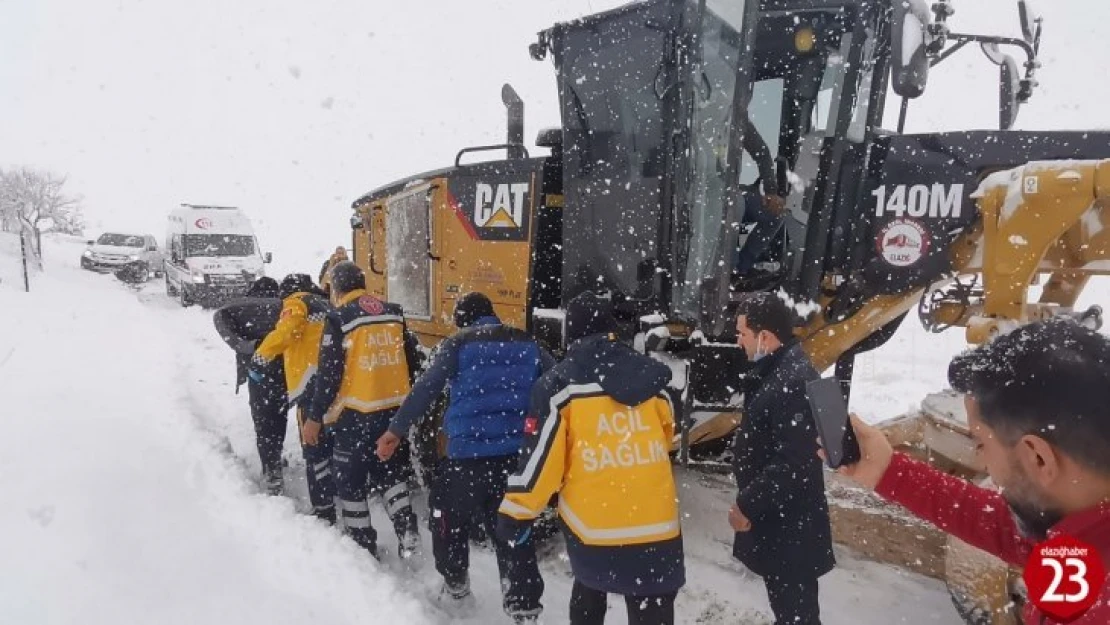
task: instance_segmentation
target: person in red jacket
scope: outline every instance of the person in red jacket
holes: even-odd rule
[[[862,461],[840,469],[841,473],[964,541],[1018,567],[1024,567],[1035,544],[1047,538],[1066,535],[1092,545],[1106,567],[1110,570],[1110,338],[1071,321],[1058,319],[1029,324],[952,360],[948,374],[953,389],[964,394],[968,423],[977,453],[1000,492],[981,488],[894,451],[882,432],[852,415],[852,425],[860,444]],[[1093,606],[1070,625],[1110,624],[1110,582],[1090,588],[1098,597]],[[1057,622],[1030,603],[1025,606],[1024,618],[1026,625],[1046,625]]]

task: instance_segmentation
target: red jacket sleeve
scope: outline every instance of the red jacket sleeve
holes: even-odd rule
[[[879,495],[906,508],[914,514],[962,540],[1015,566],[1023,566],[1034,544],[1021,536],[1003,498],[996,492],[973,485],[967,481],[944,473],[928,464],[913,459],[897,452],[876,489]]]

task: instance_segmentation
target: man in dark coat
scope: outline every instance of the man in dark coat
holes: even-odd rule
[[[751,294],[741,302],[737,312],[738,341],[754,365],[744,382],[744,414],[733,443],[735,476],[739,491],[728,520],[736,532],[733,554],[752,571],[764,578],[776,625],[819,625],[818,578],[835,567],[821,461],[817,457],[817,434],[806,393],[805,383],[820,376],[793,336],[793,313],[789,307],[773,293]]]
[[[281,456],[286,433],[288,408],[286,396],[283,361],[279,358],[265,366],[254,369],[250,368],[251,358],[258,344],[276,325],[282,306],[277,282],[271,278],[264,277],[257,280],[249,289],[246,297],[233,300],[216,311],[213,317],[215,326],[223,341],[236,352],[237,376],[236,393],[242,384],[247,383],[249,403],[256,434],[256,442],[262,468],[263,487],[272,494],[281,494],[283,487]]]

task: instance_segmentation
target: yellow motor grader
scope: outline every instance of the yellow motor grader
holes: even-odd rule
[[[964,327],[971,344],[1029,320],[1067,314],[1100,325],[1101,310],[1076,311],[1074,305],[1089,276],[1110,273],[1110,229],[1103,227],[1110,174],[1110,131],[1011,131],[1020,106],[1034,93],[1042,22],[1020,1],[1021,39],[955,32],[949,28],[950,2],[915,0],[642,0],[543,30],[529,51],[536,60],[552,58],[556,70],[562,127],[541,131],[535,145],[549,154],[532,157],[524,143],[523,103],[509,85],[501,93],[509,118],[506,144],[460,149],[452,166],[383,185],[352,203],[353,259],[367,271],[370,291],[404,306],[409,325],[429,348],[451,333],[454,300],[469,290],[490,295],[503,321],[528,330],[557,352],[563,347],[563,304],[589,289],[609,294],[629,339],[640,349],[672,364],[675,385],[686,392],[678,445],[681,461],[718,452],[740,419],[738,385],[750,363],[736,346],[731,312],[739,296],[754,290],[779,290],[798,310],[797,336],[819,369],[833,368],[848,394],[855,356],[884,344],[915,307],[927,329]],[[999,68],[999,129],[910,134],[903,132],[911,100],[926,93],[929,71],[971,44]],[[980,477],[958,405],[940,396],[926,400],[923,416],[898,424],[900,443],[971,478]],[[786,212],[757,276],[734,272],[736,253],[745,244],[744,197],[761,192],[760,169],[772,170]],[[1007,593],[997,587],[971,593],[965,583],[952,591],[967,619],[1008,619],[987,603]],[[759,133],[771,152],[773,166],[763,169],[745,149],[745,132]],[[881,128],[890,91],[901,100],[898,129]],[[474,155],[503,149],[506,157],[479,162]],[[1030,301],[1030,286],[1044,280],[1038,300]],[[1021,67],[1004,49],[1022,53]]]

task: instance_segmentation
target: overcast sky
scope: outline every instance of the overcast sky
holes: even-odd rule
[[[70,175],[70,191],[83,195],[92,232],[106,227],[147,230],[161,237],[166,211],[183,201],[242,205],[262,224],[263,247],[284,250],[304,242],[313,254],[345,239],[349,203],[359,194],[396,178],[449,164],[459,147],[502,140],[505,127],[498,89],[506,79],[516,85],[527,104],[527,139],[530,144],[540,126],[558,125],[552,64],[531,61],[526,50],[536,33],[556,22],[623,3],[615,0],[407,0],[395,2],[340,0],[0,0],[0,166],[30,164]],[[1046,17],[1040,89],[1019,119],[1020,128],[1110,127],[1110,84],[1100,67],[1109,50],[1110,1],[1060,0],[1040,3]],[[997,120],[997,71],[973,47],[934,70],[925,99],[911,108],[911,130],[989,127]],[[955,30],[1018,34],[1016,5],[1011,0],[956,0]]]

